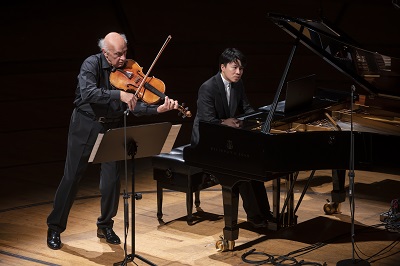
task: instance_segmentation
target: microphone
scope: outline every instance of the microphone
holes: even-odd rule
[[[130,110],[128,106],[127,108],[124,112],[125,115],[128,116],[130,112]]]
[[[395,8],[400,9],[400,3],[399,5],[398,0],[392,0],[392,3]]]
[[[357,96],[354,96],[355,89],[356,89],[354,85],[351,85],[351,101],[352,103],[357,100],[356,97]]]

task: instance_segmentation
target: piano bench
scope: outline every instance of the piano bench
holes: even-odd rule
[[[164,223],[162,219],[163,215],[162,211],[163,193],[163,189],[167,189],[186,193],[187,223],[191,226],[193,217],[192,215],[193,205],[193,192],[195,195],[195,202],[196,210],[200,211],[200,191],[218,184],[215,178],[208,174],[204,173],[202,169],[186,165],[183,159],[183,148],[188,145],[185,145],[172,149],[170,153],[160,154],[152,157],[153,175],[153,179],[157,181],[157,218],[160,223]]]

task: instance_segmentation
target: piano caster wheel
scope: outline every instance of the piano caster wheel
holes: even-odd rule
[[[327,199],[328,203],[325,204],[323,209],[324,209],[325,214],[330,215],[335,214],[333,213],[338,213],[339,211],[339,205],[340,207],[339,203],[331,202],[330,203]]]
[[[220,241],[219,239],[216,243],[216,248],[218,252],[221,252],[229,250],[233,250],[235,245],[235,242],[231,240],[227,240],[222,238],[224,237],[220,236]]]

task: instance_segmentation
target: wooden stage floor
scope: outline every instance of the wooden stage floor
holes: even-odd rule
[[[370,265],[400,265],[399,228],[390,228],[380,221],[380,215],[388,211],[392,200],[400,198],[399,175],[394,175],[359,171],[355,171],[355,203],[354,250],[351,239],[351,226],[350,207],[348,199],[341,205],[341,213],[326,216],[323,211],[323,206],[330,197],[331,184],[330,171],[317,171],[298,211],[298,224],[292,227],[274,231],[263,229],[253,229],[246,221],[246,217],[240,201],[239,214],[239,237],[233,251],[218,252],[215,247],[224,227],[221,191],[220,185],[201,191],[201,210],[195,213],[195,224],[190,226],[186,223],[186,206],[184,193],[165,190],[163,208],[165,225],[160,225],[157,220],[156,183],[152,177],[151,161],[147,159],[135,159],[135,191],[142,193],[143,199],[135,201],[134,224],[130,223],[130,227],[125,241],[124,232],[124,201],[122,195],[114,229],[124,243],[120,245],[110,245],[96,237],[96,220],[99,213],[99,196],[96,164],[91,166],[81,184],[79,193],[70,213],[67,230],[61,235],[63,246],[61,250],[55,251],[48,248],[46,244],[46,219],[52,207],[53,197],[62,174],[63,162],[46,165],[25,166],[17,169],[2,169],[0,173],[0,265],[112,265],[123,260],[125,256],[124,242],[127,246],[126,253],[137,255],[157,265],[242,265],[263,264],[269,254],[277,259],[281,256],[286,256],[287,260],[280,265],[365,265],[352,260],[357,258],[367,259]],[[299,197],[309,172],[301,172],[295,190],[295,197]],[[127,265],[148,265],[137,257]],[[131,175],[128,175],[128,185],[122,180],[121,192],[127,187],[130,192]],[[266,182],[267,191],[272,200],[271,182]],[[254,249],[257,254],[249,255],[243,260],[242,255]],[[131,228],[135,234],[135,243],[132,249]],[[129,199],[129,209],[133,206]]]

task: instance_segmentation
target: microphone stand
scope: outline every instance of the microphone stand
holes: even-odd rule
[[[355,87],[353,84],[351,87],[351,101],[350,124],[350,151],[349,174],[348,172],[349,180],[349,200],[350,204],[351,224],[351,231],[352,253],[352,259],[347,259],[339,261],[336,265],[338,266],[356,264],[362,266],[366,266],[371,264],[364,260],[356,260],[354,257],[355,252],[354,227],[354,215],[355,211],[354,196],[354,179],[355,175],[354,170],[354,143],[353,120],[353,104]]]

